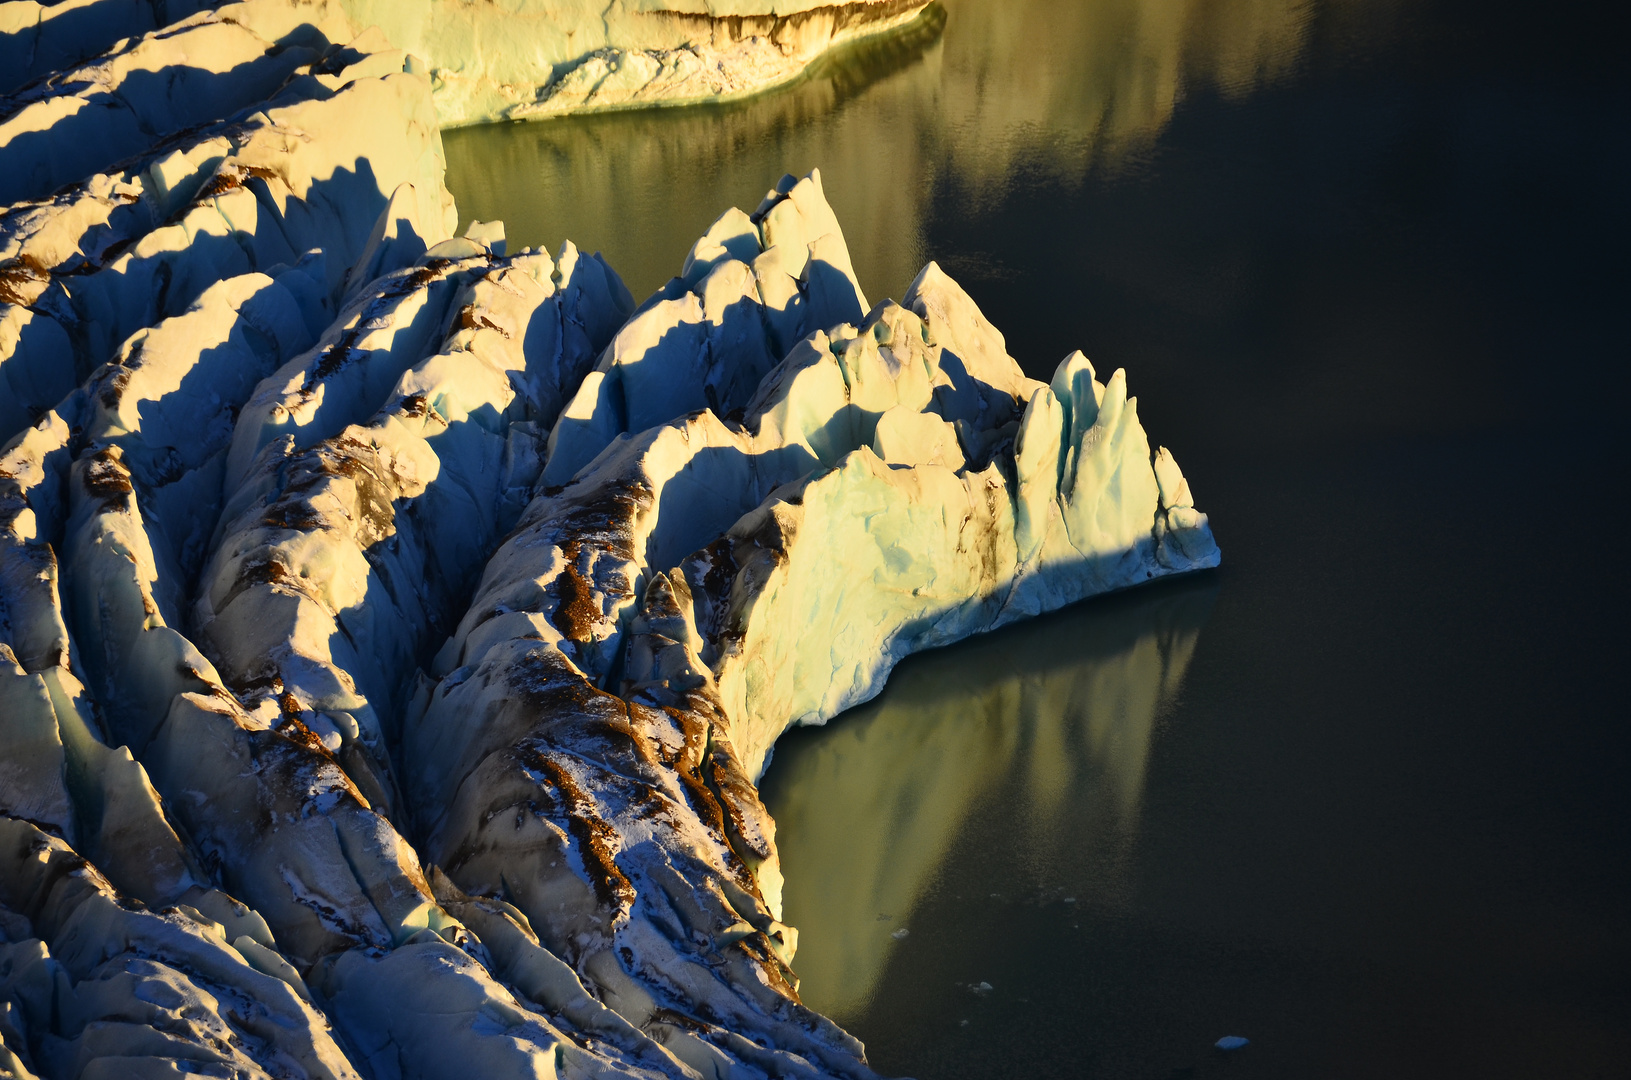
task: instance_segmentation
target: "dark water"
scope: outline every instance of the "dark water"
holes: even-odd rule
[[[947,4],[915,35],[850,51],[803,85],[736,107],[457,131],[447,137],[451,183],[466,217],[504,217],[514,241],[601,248],[640,294],[675,272],[691,240],[728,204],[749,207],[781,172],[821,167],[869,296],[898,295],[922,261],[935,257],[969,289],[1034,376],[1079,346],[1104,370],[1125,366],[1151,438],[1172,447],[1214,524],[1226,565],[1213,575],[1097,602],[903,665],[877,703],[781,742],[763,789],[778,823],[805,997],[863,1037],[879,1070],[922,1077],[1631,1077],[1631,726],[1623,670],[1628,602],[1626,403],[1631,102],[1621,33],[1586,5],[1261,0],[973,0]],[[1253,1039],[1228,1058],[1209,1046],[1226,1033]]]

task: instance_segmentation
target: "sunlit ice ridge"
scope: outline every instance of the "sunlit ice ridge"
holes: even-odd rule
[[[101,45],[94,4],[39,10],[3,46],[47,68],[0,102],[0,388],[0,632],[0,938],[6,1070],[45,1077],[202,1063],[248,1076],[871,1076],[860,1042],[800,1000],[774,825],[755,788],[775,741],[793,724],[819,724],[878,694],[898,660],[1086,598],[1218,564],[1219,552],[1172,453],[1149,443],[1123,371],[1104,377],[1077,351],[1045,382],[1028,378],[969,294],[932,261],[893,300],[867,301],[819,172],[782,178],[751,211],[727,209],[685,253],[679,275],[638,305],[610,264],[573,246],[510,252],[499,222],[460,223],[445,180],[435,71],[346,4],[258,0],[203,9]]]

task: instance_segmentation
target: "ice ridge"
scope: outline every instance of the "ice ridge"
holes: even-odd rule
[[[96,52],[51,37],[98,2],[70,0],[38,11],[32,49],[64,68],[0,100],[13,132],[70,130],[96,101],[108,125],[59,158],[24,137],[0,139],[0,168],[21,193],[0,218],[0,777],[0,1076],[87,1077],[209,1072],[287,1077],[872,1077],[860,1043],[800,1002],[773,823],[754,787],[774,740],[792,723],[820,723],[877,693],[899,658],[1086,597],[1218,563],[1209,527],[1171,453],[1150,447],[1122,371],[1102,380],[1078,352],[1045,384],[1027,378],[971,298],[931,262],[900,299],[867,305],[818,173],[782,179],[752,214],[728,210],[693,247],[676,278],[638,308],[610,267],[573,246],[509,253],[498,222],[455,233],[429,79],[379,32],[350,22],[359,5],[263,0],[199,10],[136,4],[156,25]],[[173,86],[136,76],[176,65],[186,68]],[[190,86],[222,87],[204,108]]]
[[[518,0],[502,5],[462,3],[457,0],[270,0],[273,10],[301,7],[308,26],[339,22],[380,27],[390,41],[414,54],[434,82],[437,114],[446,127],[503,119],[544,118],[579,112],[725,101],[751,95],[798,78],[822,53],[848,42],[897,29],[918,17],[930,0],[754,0],[645,0],[633,5],[544,0]],[[0,95],[57,75],[126,41],[141,41],[149,32],[210,20],[221,0],[12,0],[0,9]]]

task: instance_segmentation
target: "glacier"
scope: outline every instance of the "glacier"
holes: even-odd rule
[[[506,119],[538,119],[574,113],[734,100],[798,79],[824,52],[849,42],[898,29],[920,16],[931,0],[640,0],[611,4],[581,0],[515,0],[501,5],[450,0],[310,0],[302,4],[313,27],[335,21],[378,29],[412,55],[432,81],[434,106],[444,127]],[[134,41],[222,5],[202,0],[9,0],[0,15],[0,94],[93,57],[122,40]],[[285,55],[262,63],[282,68],[299,62]]]
[[[65,0],[5,5],[0,39],[9,85],[0,94],[0,826],[0,1076],[559,1077],[872,1077],[861,1043],[801,1001],[774,828],[756,787],[779,735],[868,701],[901,658],[1113,590],[1217,565],[1219,552],[1172,452],[1149,443],[1123,371],[1104,377],[1076,352],[1044,383],[1027,377],[973,299],[933,262],[895,300],[867,301],[818,171],[778,181],[754,210],[729,209],[692,245],[673,280],[639,304],[604,259],[575,247],[510,250],[500,222],[460,223],[444,181],[440,125],[496,115],[581,71],[575,57],[490,56],[557,79],[511,93],[497,65],[460,83],[415,50],[478,48],[495,27],[469,5],[260,0],[214,5]],[[712,47],[773,44],[787,78],[835,40],[913,17],[920,3],[632,5],[593,50],[661,48],[716,22]],[[577,8],[521,4],[540,19]]]

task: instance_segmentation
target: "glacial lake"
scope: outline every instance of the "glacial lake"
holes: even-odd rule
[[[512,245],[575,243],[604,253],[640,297],[677,272],[689,244],[730,204],[750,210],[780,174],[820,168],[869,300],[900,295],[923,262],[934,258],[971,293],[1036,378],[1080,346],[1104,374],[1124,366],[1151,439],[1174,450],[1225,553],[1220,571],[1096,601],[902,664],[879,700],[780,742],[762,788],[777,822],[803,997],[862,1037],[879,1072],[927,1079],[1125,1077],[1573,1078],[1631,1076],[1631,719],[1621,666],[1627,638],[1626,395],[1631,96],[1618,32],[1565,5],[1415,0],[948,0],[909,33],[845,50],[799,84],[732,107],[651,111],[450,131],[444,141],[463,220],[503,218]],[[1252,1040],[1233,1055],[1211,1048],[1226,1034]]]

